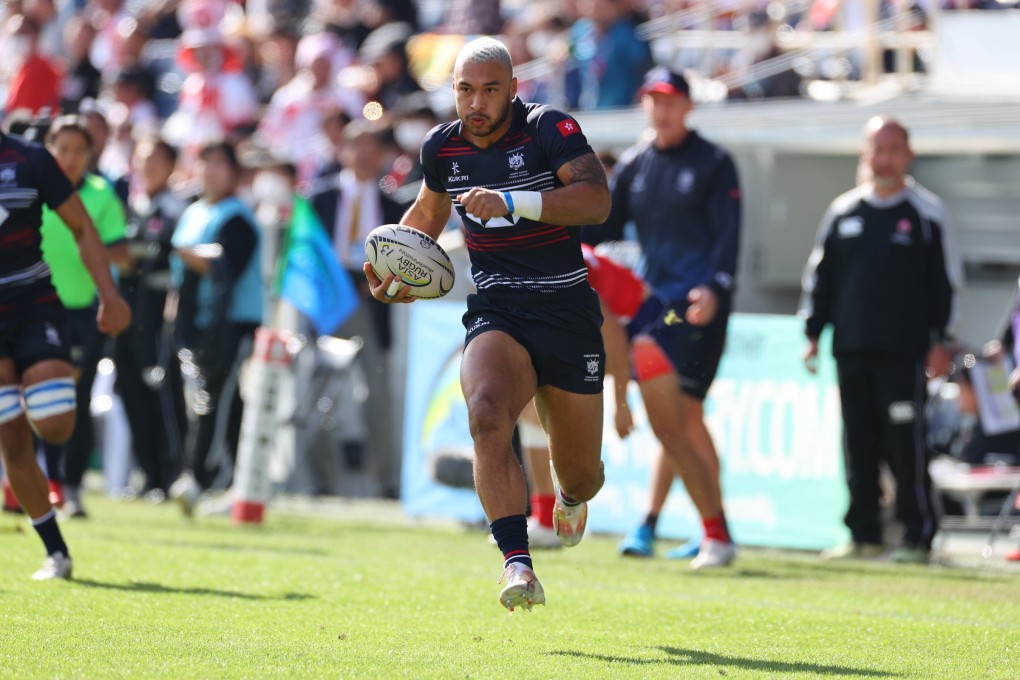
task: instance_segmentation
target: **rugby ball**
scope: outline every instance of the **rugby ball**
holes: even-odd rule
[[[454,267],[448,255],[436,241],[422,231],[405,225],[389,224],[372,229],[365,242],[366,257],[378,277],[385,279],[388,274],[393,274],[410,287],[412,296],[422,299],[435,299],[446,295],[453,288],[455,277]],[[394,286],[388,293],[394,294],[398,288]]]

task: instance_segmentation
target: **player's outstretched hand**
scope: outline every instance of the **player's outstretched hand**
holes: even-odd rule
[[[363,267],[372,297],[377,300],[384,303],[407,303],[414,302],[417,298],[411,294],[411,286],[395,282],[396,277],[392,274],[387,275],[385,279],[380,279],[376,274],[370,263],[365,262]],[[389,295],[391,285],[395,290],[394,294]]]
[[[130,326],[132,318],[131,309],[123,298],[119,294],[100,301],[97,317],[97,324],[99,331],[111,337],[115,337]]]
[[[718,299],[712,289],[706,286],[697,286],[690,291],[688,297],[689,306],[686,312],[686,318],[689,323],[698,326],[705,326],[714,319],[718,309]]]
[[[508,207],[500,192],[478,187],[474,187],[457,198],[468,214],[480,221],[484,221],[507,215]]]

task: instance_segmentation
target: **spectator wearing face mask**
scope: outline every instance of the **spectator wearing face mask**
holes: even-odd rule
[[[394,109],[396,117],[393,127],[393,138],[398,150],[398,154],[380,182],[381,189],[389,195],[392,200],[406,208],[413,202],[419,191],[424,175],[420,160],[419,152],[422,143],[429,131],[439,123],[438,117],[429,104],[428,95],[424,92],[407,95],[399,100]]]
[[[202,186],[202,197],[183,211],[171,240],[174,249],[170,255],[171,284],[163,318],[174,325],[174,345],[193,400],[189,400],[189,425],[184,439],[182,472],[167,493],[180,504],[184,513],[190,516],[201,492],[214,484],[221,471],[227,474],[227,455],[232,462],[236,457],[243,407],[237,380],[240,366],[250,353],[255,330],[263,321],[264,294],[261,273],[261,234],[250,208],[239,198],[238,191],[244,171],[233,145],[228,142],[206,144],[201,150],[197,170]]]

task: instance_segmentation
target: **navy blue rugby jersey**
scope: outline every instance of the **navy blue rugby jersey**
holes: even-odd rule
[[[711,287],[724,303],[729,301],[734,290],[741,228],[740,189],[736,167],[728,153],[691,130],[678,146],[662,150],[643,140],[623,153],[610,180],[612,210],[605,223],[584,228],[583,239],[589,244],[622,239],[626,222],[633,220],[643,253],[638,273],[659,292],[675,302],[685,300],[691,289],[703,285]]]
[[[0,295],[6,299],[13,288],[39,281],[49,287],[49,268],[42,259],[40,226],[43,203],[53,209],[60,207],[73,194],[74,189],[50,153],[42,146],[12,135],[2,134],[0,138],[0,209],[0,281]]]
[[[587,284],[585,266],[580,247],[580,230],[507,215],[483,223],[467,213],[455,198],[476,186],[498,191],[551,191],[563,185],[555,175],[562,165],[593,151],[578,124],[572,117],[545,105],[526,104],[516,97],[512,104],[512,120],[509,130],[490,147],[481,150],[461,137],[461,121],[441,124],[432,130],[423,142],[421,156],[426,185],[434,192],[449,194],[463,223],[472,266],[472,277],[479,291],[520,291],[550,293]]]

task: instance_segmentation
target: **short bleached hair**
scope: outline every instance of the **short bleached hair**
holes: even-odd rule
[[[482,64],[495,62],[501,64],[512,77],[513,73],[512,59],[508,49],[503,43],[496,39],[489,37],[482,37],[471,41],[462,47],[457,57],[454,68],[454,73],[458,72],[466,64]]]
[[[871,117],[866,123],[864,129],[866,138],[870,138],[881,130],[887,128],[895,129],[901,133],[907,146],[910,147],[910,135],[906,126],[898,119],[890,115],[880,114]]]

